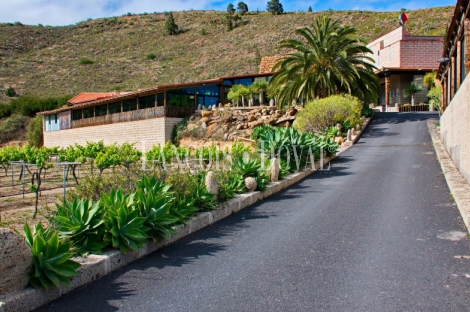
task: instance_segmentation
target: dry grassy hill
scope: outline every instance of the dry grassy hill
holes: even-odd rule
[[[20,95],[31,94],[42,96],[58,96],[86,91],[107,91],[114,89],[133,90],[163,84],[198,80],[227,75],[257,73],[261,57],[279,53],[278,44],[280,40],[291,37],[295,28],[311,24],[319,13],[296,12],[275,16],[265,13],[251,13],[243,16],[240,25],[228,33],[224,24],[225,12],[217,11],[186,11],[174,13],[175,19],[182,32],[175,36],[164,36],[165,14],[147,14],[107,18],[85,21],[67,27],[31,26],[0,24],[0,90],[12,85]],[[356,26],[365,40],[369,41],[398,27],[399,12],[342,11],[329,11],[322,14],[330,14],[345,24]],[[410,19],[405,25],[412,35],[443,35],[454,8],[449,6],[408,12]],[[92,64],[84,65],[79,62],[83,59],[93,60]],[[154,59],[146,58],[149,53],[156,54]],[[6,100],[3,91],[0,100]]]

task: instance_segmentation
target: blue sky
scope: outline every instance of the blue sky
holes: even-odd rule
[[[69,0],[0,0],[0,22],[14,22],[19,21],[24,24],[63,25],[70,25],[87,19],[122,15],[128,12],[135,13],[190,10],[188,9],[201,10],[206,9],[225,10],[230,2],[235,5],[240,1],[187,0]],[[279,0],[283,5],[285,11],[306,11],[310,5],[314,11],[331,9],[338,10],[365,10],[388,11],[399,11],[402,7],[409,10],[422,8],[451,5],[455,5],[456,0],[398,0],[394,1],[374,0],[358,0],[354,1],[346,0],[315,1],[299,0]],[[245,2],[251,11],[265,11],[267,0],[246,0]]]

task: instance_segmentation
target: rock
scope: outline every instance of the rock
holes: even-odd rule
[[[223,104],[221,103],[219,103],[219,108],[223,108]]]
[[[277,127],[289,127],[293,124],[289,121],[281,121],[283,122],[278,123],[280,122],[276,122],[275,125]]]
[[[249,122],[248,125],[250,129],[252,129],[258,126],[260,126],[264,124],[264,121],[262,120],[255,120],[257,121]]]
[[[212,115],[212,111],[208,110],[204,110],[201,112],[201,116],[204,118],[205,117],[210,117]]]
[[[277,127],[279,123],[285,123],[287,121],[294,121],[296,117],[294,116],[289,116],[281,118],[276,121],[276,122]]]
[[[267,109],[262,109],[261,113],[264,115],[267,115],[268,112]]]
[[[270,107],[273,107],[275,103],[274,100],[275,99],[270,99],[269,104]]]
[[[230,136],[229,132],[228,134],[227,132],[224,136],[224,141],[228,141]]]
[[[252,122],[256,120],[256,117],[253,115],[249,115],[248,118],[248,122]]]
[[[0,295],[6,294],[8,292],[13,292],[25,288],[29,282],[29,277],[27,271],[32,262],[32,256],[30,248],[26,244],[22,237],[10,229],[0,228]]]
[[[347,135],[347,142],[351,142],[352,141],[352,137],[351,130],[348,130]]]
[[[279,161],[277,158],[272,158],[271,161],[271,181],[274,182],[278,181],[279,174],[280,170],[280,166]]]
[[[341,135],[341,130],[342,128],[340,123],[337,123],[336,126],[337,131],[337,135],[341,136],[339,135]]]
[[[297,110],[295,108],[291,108],[287,113],[287,116],[295,116],[297,114]]]
[[[257,186],[256,180],[255,179],[251,177],[247,177],[245,180],[245,185],[248,192],[252,192],[256,190]]]
[[[206,123],[210,121],[210,118],[206,117],[204,117],[199,120],[201,123]]]
[[[356,135],[355,130],[353,127],[351,130],[351,135],[354,136]]]
[[[191,131],[199,127],[197,124],[188,124],[187,126],[187,130]]]
[[[242,124],[238,124],[236,127],[236,130],[242,130],[243,129],[243,125]]]
[[[340,136],[336,137],[335,138],[335,142],[339,145],[341,145],[344,141],[344,139]]]
[[[211,125],[207,126],[207,129],[206,129],[208,133],[212,133],[218,129],[219,128],[217,124],[210,124]]]
[[[216,176],[214,172],[213,171],[209,171],[206,176],[205,183],[206,188],[209,193],[215,195],[214,198],[215,199],[217,198],[218,190],[218,188]]]
[[[360,131],[361,129],[361,127],[358,123],[356,126],[356,131]]]

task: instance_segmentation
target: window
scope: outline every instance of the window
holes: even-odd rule
[[[157,106],[164,106],[164,93],[158,93],[157,96]]]
[[[117,103],[113,103],[109,104],[108,109],[108,113],[111,114],[120,113],[121,111],[121,102],[115,102]]]
[[[391,48],[389,45],[388,50],[388,61],[390,64],[391,60]]]
[[[175,89],[167,91],[167,106],[191,107],[194,107],[195,103],[195,88],[186,88],[182,89]]]
[[[380,51],[377,51],[377,67],[381,68],[380,67]]]
[[[95,109],[95,115],[96,117],[100,116],[104,116],[107,115],[107,104],[103,104],[105,105],[96,106]]]
[[[124,100],[122,104],[122,111],[125,112],[130,111],[137,110],[137,98],[133,98],[133,99]]]
[[[156,98],[155,94],[144,97],[140,97],[139,100],[139,109],[143,109],[155,107],[155,98]]]
[[[240,84],[246,86],[250,86],[253,82],[253,78],[242,78],[240,79],[235,79],[234,82],[235,85]]]
[[[83,109],[83,118],[89,118],[94,117],[94,107],[90,107]]]
[[[214,85],[212,86],[205,86],[197,87],[198,103],[198,105],[204,106],[206,107],[214,105],[217,105],[219,102],[220,95],[220,90],[219,86]],[[230,88],[225,88],[228,89]]]
[[[75,121],[79,120],[83,118],[83,110],[79,109],[80,110],[73,110],[72,113],[72,120]]]
[[[58,120],[58,115],[56,114],[54,115],[49,115],[45,116],[45,131],[47,132],[52,131],[56,131],[60,130],[60,128]]]

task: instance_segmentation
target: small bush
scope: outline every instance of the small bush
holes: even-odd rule
[[[37,147],[41,147],[43,144],[43,120],[42,116],[37,116],[31,120],[28,126],[28,131],[27,136],[28,144],[31,146]]]
[[[156,55],[153,53],[148,53],[146,56],[146,58],[152,60],[156,58]]]
[[[16,94],[16,92],[11,86],[9,87],[5,90],[4,94],[9,97],[14,97]]]
[[[0,125],[0,143],[2,143],[16,139],[21,138],[24,134],[27,128],[30,118],[24,116],[18,115],[14,115],[4,120]]]
[[[6,118],[11,116],[12,112],[11,106],[8,104],[6,104],[0,103],[0,119]]]
[[[41,98],[34,96],[22,96],[18,98],[11,100],[10,105],[13,113],[21,114],[25,116],[34,117],[37,112],[52,110],[60,107],[65,104],[70,98],[70,96],[59,97],[55,98]]]
[[[207,34],[206,30],[204,27],[200,30],[200,34],[204,36],[205,35]]]
[[[305,132],[312,132],[316,133],[326,131],[329,127],[346,121],[351,125],[360,124],[360,120],[362,107],[362,103],[357,98],[347,95],[336,95],[321,99],[318,99],[306,104],[305,108],[298,113],[294,126],[299,130]]]
[[[94,61],[90,59],[84,58],[85,59],[81,59],[79,62],[80,65],[90,65],[94,63]]]

